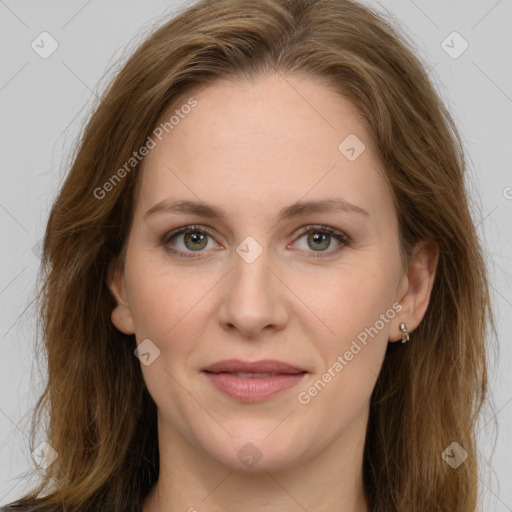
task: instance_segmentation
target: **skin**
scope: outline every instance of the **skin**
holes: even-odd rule
[[[413,332],[426,311],[434,279],[437,251],[429,246],[419,246],[409,268],[403,268],[400,257],[397,214],[369,133],[353,105],[318,81],[308,77],[271,75],[246,83],[218,81],[191,94],[199,104],[153,148],[143,162],[124,266],[111,272],[108,283],[117,304],[111,315],[114,325],[125,334],[136,334],[137,344],[148,338],[161,352],[149,366],[141,364],[144,380],[157,406],[160,455],[160,478],[142,505],[144,512],[205,511],[313,511],[366,512],[368,507],[363,490],[362,461],[370,398],[389,342],[401,340],[400,321]],[[213,387],[201,368],[229,357],[247,360],[278,359],[309,371],[301,384],[259,403],[243,403],[226,396]],[[367,211],[367,215],[349,212],[308,213],[278,222],[279,210],[296,202],[318,200],[339,197]],[[161,212],[145,216],[148,210],[161,201],[186,199],[211,203],[227,212],[223,221],[188,213]],[[333,375],[332,366],[359,335],[390,310],[396,312],[354,357],[341,370]],[[319,248],[300,229],[311,227],[316,234],[320,225],[326,225],[350,237],[346,246],[331,235]],[[209,228],[208,242],[185,240],[184,234],[162,240],[169,232],[189,224]],[[356,160],[350,161],[337,148],[349,134],[355,134],[367,147]],[[249,235],[258,242],[263,252],[249,264],[235,249]],[[298,394],[309,389],[331,367],[331,380],[306,404],[298,401]],[[252,449],[262,457],[250,467],[237,456],[239,451]],[[166,248],[182,251],[191,257],[174,256]]]

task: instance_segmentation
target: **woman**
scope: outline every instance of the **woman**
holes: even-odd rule
[[[464,157],[455,125],[404,38],[375,12],[353,1],[325,0],[202,1],[188,8],[149,36],[116,76],[87,125],[68,176],[51,211],[44,243],[44,278],[41,307],[50,378],[37,409],[50,408],[48,443],[39,448],[46,469],[40,486],[9,510],[127,511],[228,510],[431,511],[474,512],[478,500],[475,423],[487,392],[485,332],[491,317],[486,271],[464,188]]]

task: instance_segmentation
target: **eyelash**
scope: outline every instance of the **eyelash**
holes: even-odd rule
[[[316,258],[320,258],[327,257],[323,254],[331,255],[337,252],[350,244],[350,238],[345,234],[328,226],[322,225],[310,226],[301,229],[296,239],[297,240],[310,233],[320,233],[327,234],[333,237],[340,243],[339,247],[329,251],[322,251],[307,257]],[[161,239],[161,243],[166,249],[170,253],[179,257],[190,258],[197,258],[197,256],[193,255],[193,251],[186,252],[170,248],[168,245],[171,240],[181,234],[188,233],[198,233],[207,235],[214,238],[212,233],[207,228],[196,225],[189,225],[177,229],[168,233]],[[316,252],[314,251],[306,251],[309,252]],[[197,251],[198,253],[203,251]]]

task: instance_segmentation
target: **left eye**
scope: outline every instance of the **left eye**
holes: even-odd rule
[[[348,239],[346,235],[327,226],[323,226],[319,228],[309,228],[296,240],[298,241],[305,238],[306,248],[301,248],[301,250],[307,251],[311,248],[313,252],[334,252],[338,247],[348,244]],[[332,246],[333,238],[338,245],[331,251],[326,251]]]

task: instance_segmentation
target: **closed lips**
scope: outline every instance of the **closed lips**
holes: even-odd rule
[[[208,378],[211,384],[225,395],[232,399],[243,402],[261,402],[297,385],[308,372],[302,368],[279,361],[273,360],[265,360],[253,362],[232,359],[218,362],[205,368],[203,372]]]

